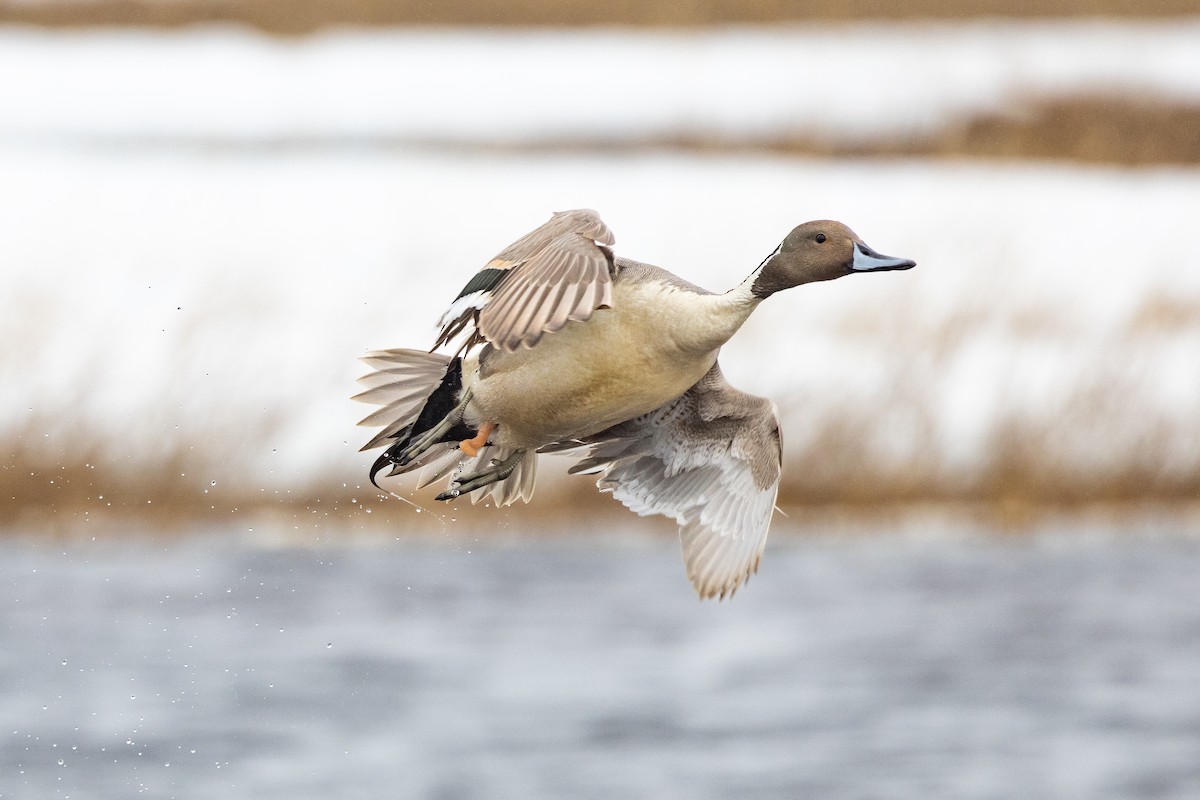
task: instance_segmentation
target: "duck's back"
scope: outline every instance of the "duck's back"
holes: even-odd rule
[[[700,295],[712,295],[710,291],[689,282],[663,268],[619,256],[614,259],[616,271],[613,284],[627,283],[631,285],[653,283],[666,287],[670,287],[683,291],[687,291]]]

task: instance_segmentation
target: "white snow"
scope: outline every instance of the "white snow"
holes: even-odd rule
[[[688,135],[738,138],[807,134],[854,139],[926,132],[973,111],[1014,110],[1043,95],[1112,91],[1200,102],[1200,18],[1143,22],[1007,22],[826,25],[712,29],[682,32],[416,29],[332,32],[299,39],[273,39],[237,29],[206,29],[177,32],[49,32],[28,28],[0,29],[0,140],[163,138],[233,141],[299,140],[511,142],[578,139],[619,141]]]

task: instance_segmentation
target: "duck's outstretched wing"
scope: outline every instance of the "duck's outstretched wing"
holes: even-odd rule
[[[598,485],[639,515],[660,514],[672,517],[678,522],[687,575],[702,598],[730,596],[757,569],[766,540],[781,474],[781,442],[777,415],[772,402],[731,388],[716,365],[687,393],[654,411],[582,440],[551,445],[541,450],[584,457],[569,472],[601,475]]]
[[[615,241],[612,233],[594,210],[582,209],[555,213],[548,222],[510,245],[473,276],[441,319],[437,348],[467,330],[471,334],[467,346],[481,338],[508,352],[521,346],[532,347],[543,334],[558,331],[572,320],[587,320],[597,308],[612,304],[613,255],[609,247]]]

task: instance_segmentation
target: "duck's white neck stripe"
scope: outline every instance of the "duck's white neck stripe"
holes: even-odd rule
[[[754,294],[753,287],[760,270],[757,270],[736,286],[730,289],[721,296],[731,303],[756,305],[763,299]]]
[[[766,257],[762,261],[743,282],[725,294],[743,301],[756,303],[764,299],[753,292],[753,286],[769,262],[781,251],[782,242]]]

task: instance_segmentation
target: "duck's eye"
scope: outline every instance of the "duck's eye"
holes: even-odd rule
[[[824,243],[826,240],[826,236],[822,233],[818,233],[815,237],[815,241],[818,243]]]

